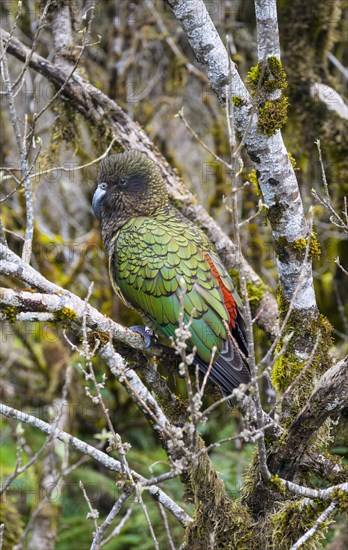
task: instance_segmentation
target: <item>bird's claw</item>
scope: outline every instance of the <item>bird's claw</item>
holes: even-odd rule
[[[144,350],[150,347],[153,342],[153,339],[155,343],[156,342],[156,338],[154,334],[154,332],[150,327],[146,326],[134,325],[136,326],[132,326],[129,328],[135,332],[136,332],[142,336],[145,342]]]

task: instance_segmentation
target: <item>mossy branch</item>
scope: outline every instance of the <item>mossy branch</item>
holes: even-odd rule
[[[243,505],[240,500],[232,500],[228,496],[223,482],[213,468],[207,454],[205,453],[200,456],[199,462],[190,470],[190,478],[197,511],[194,520],[186,529],[184,547],[188,550],[199,550],[203,548],[237,548],[241,550],[257,550],[257,543],[252,526],[253,520],[247,506]],[[204,448],[203,440],[198,439],[198,447]]]
[[[282,477],[289,479],[293,479],[303,456],[311,444],[313,437],[328,418],[336,418],[342,409],[347,405],[348,399],[348,356],[324,373],[305,405],[291,425],[286,439],[279,452],[272,459],[272,466],[273,471],[279,471]]]

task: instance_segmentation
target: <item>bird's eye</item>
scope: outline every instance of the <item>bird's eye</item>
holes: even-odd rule
[[[107,188],[107,183],[105,182],[103,182],[99,184],[99,188],[102,190],[106,190]]]
[[[119,180],[120,185],[125,185],[127,181],[125,177],[121,177]]]

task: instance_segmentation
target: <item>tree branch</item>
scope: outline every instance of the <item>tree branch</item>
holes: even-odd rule
[[[232,81],[232,94],[241,97],[248,102],[250,99],[249,93],[240,77],[234,62],[230,62],[226,49],[204,4],[203,1],[191,0],[167,0],[167,2],[182,25],[198,62],[204,66],[210,84],[221,102],[225,105],[227,85]]]
[[[86,316],[88,329],[109,335],[117,341],[140,350],[144,349],[144,340],[139,334],[107,318],[96,309],[72,293],[50,282],[29,265],[22,262],[20,258],[6,247],[0,247],[0,270],[3,275],[13,276],[33,288],[39,289],[46,294],[24,291],[16,291],[6,288],[1,288],[0,301],[3,306],[13,307],[13,319],[21,312],[34,312],[32,318],[27,315],[25,320],[47,320],[46,316],[40,319],[43,313],[56,314],[56,321],[76,322],[81,327]],[[149,351],[151,355],[159,355],[159,347],[153,345]]]
[[[323,424],[328,417],[337,418],[341,410],[347,406],[348,398],[348,356],[347,356],[324,373],[311,395],[307,403],[298,415],[290,427],[285,443],[278,454],[272,460],[271,469],[286,479],[293,479],[304,455],[310,445],[312,437]]]
[[[303,535],[298,540],[291,548],[290,550],[297,550],[303,546],[316,532],[324,522],[326,522],[334,511],[338,504],[333,501],[317,519],[314,524],[312,528],[310,529]]]
[[[255,9],[257,32],[258,55],[259,61],[265,61],[270,56],[275,56],[280,59],[280,48],[277,15],[277,8],[275,0],[255,0]]]

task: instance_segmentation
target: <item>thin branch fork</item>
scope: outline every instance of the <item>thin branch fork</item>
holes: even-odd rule
[[[24,132],[22,137],[15,105],[13,88],[10,79],[7,56],[5,55],[2,36],[3,31],[0,27],[0,41],[1,63],[1,71],[5,85],[9,109],[10,117],[14,132],[20,156],[21,170],[25,191],[26,213],[26,222],[25,237],[22,255],[24,261],[29,263],[31,258],[33,237],[34,233],[34,214],[32,193],[31,184],[29,176],[28,157],[26,132],[27,128],[27,118],[25,118]]]
[[[166,439],[179,438],[181,430],[170,423],[164,412],[150,392],[140,379],[134,370],[128,367],[123,359],[113,348],[110,342],[101,351],[101,355],[107,364],[111,371],[120,382],[123,383],[131,397],[146,416],[150,418],[152,424],[160,437]]]
[[[13,418],[18,421],[25,423],[37,428],[42,432],[49,436],[54,432],[54,437],[67,444],[79,452],[89,456],[101,464],[108,469],[122,474],[122,466],[119,461],[107,455],[94,447],[63,431],[57,430],[51,425],[33,416],[0,403],[0,414],[8,418]],[[131,474],[140,484],[145,486],[151,495],[175,516],[179,520],[181,524],[185,526],[192,521],[191,517],[179,506],[161,489],[155,485],[149,485],[149,481],[132,469]]]
[[[0,304],[4,309],[9,307],[19,311],[24,309],[29,312],[37,310],[41,313],[46,312],[66,316],[67,320],[95,331],[99,331],[111,337],[136,349],[143,349],[144,345],[141,336],[126,328],[106,318],[94,308],[73,294],[67,291],[62,291],[56,294],[44,294],[25,291],[16,291],[6,288],[0,288]],[[171,425],[154,398],[135,372],[126,366],[122,357],[118,355],[122,362],[122,369],[116,369],[115,353],[111,352],[110,346],[106,346],[101,350],[102,356],[110,367],[124,384],[132,396],[136,395],[136,401],[145,414],[151,417],[152,423],[157,431],[166,434],[167,438],[171,438]],[[149,353],[161,354],[161,349],[152,346],[153,350]],[[2,272],[9,274],[10,270],[3,264]],[[36,274],[34,270],[27,265],[27,269],[31,270]]]
[[[36,319],[37,311],[40,315],[50,313],[58,316],[59,321],[65,320],[70,324],[76,324],[83,328],[103,333],[107,338],[114,339],[135,349],[143,350],[144,342],[140,335],[105,317],[100,312],[72,293],[53,284],[48,281],[7,248],[0,249],[0,265],[2,274],[13,275],[35,288],[39,288],[51,294],[23,291],[17,291],[7,288],[0,288],[0,305],[5,312],[12,307],[13,317],[16,318],[16,312],[27,312],[28,316],[26,320],[30,320],[30,312],[35,311],[34,319]],[[175,426],[170,423],[162,409],[134,370],[128,367],[122,357],[113,350],[109,343],[100,350],[101,355],[113,373],[126,389],[149,420],[157,433],[165,440],[177,439],[183,436],[180,428]],[[152,346],[146,351],[151,355],[159,356],[169,352],[168,348],[160,346]]]
[[[241,97],[249,103],[251,98],[240,76],[234,63],[230,63],[229,56],[225,47],[221,40],[205,6],[203,1],[199,0],[167,0],[167,2],[182,25],[198,62],[203,65],[209,81],[220,101],[224,104],[226,96],[226,86],[229,84],[231,75],[232,87],[232,94]]]

